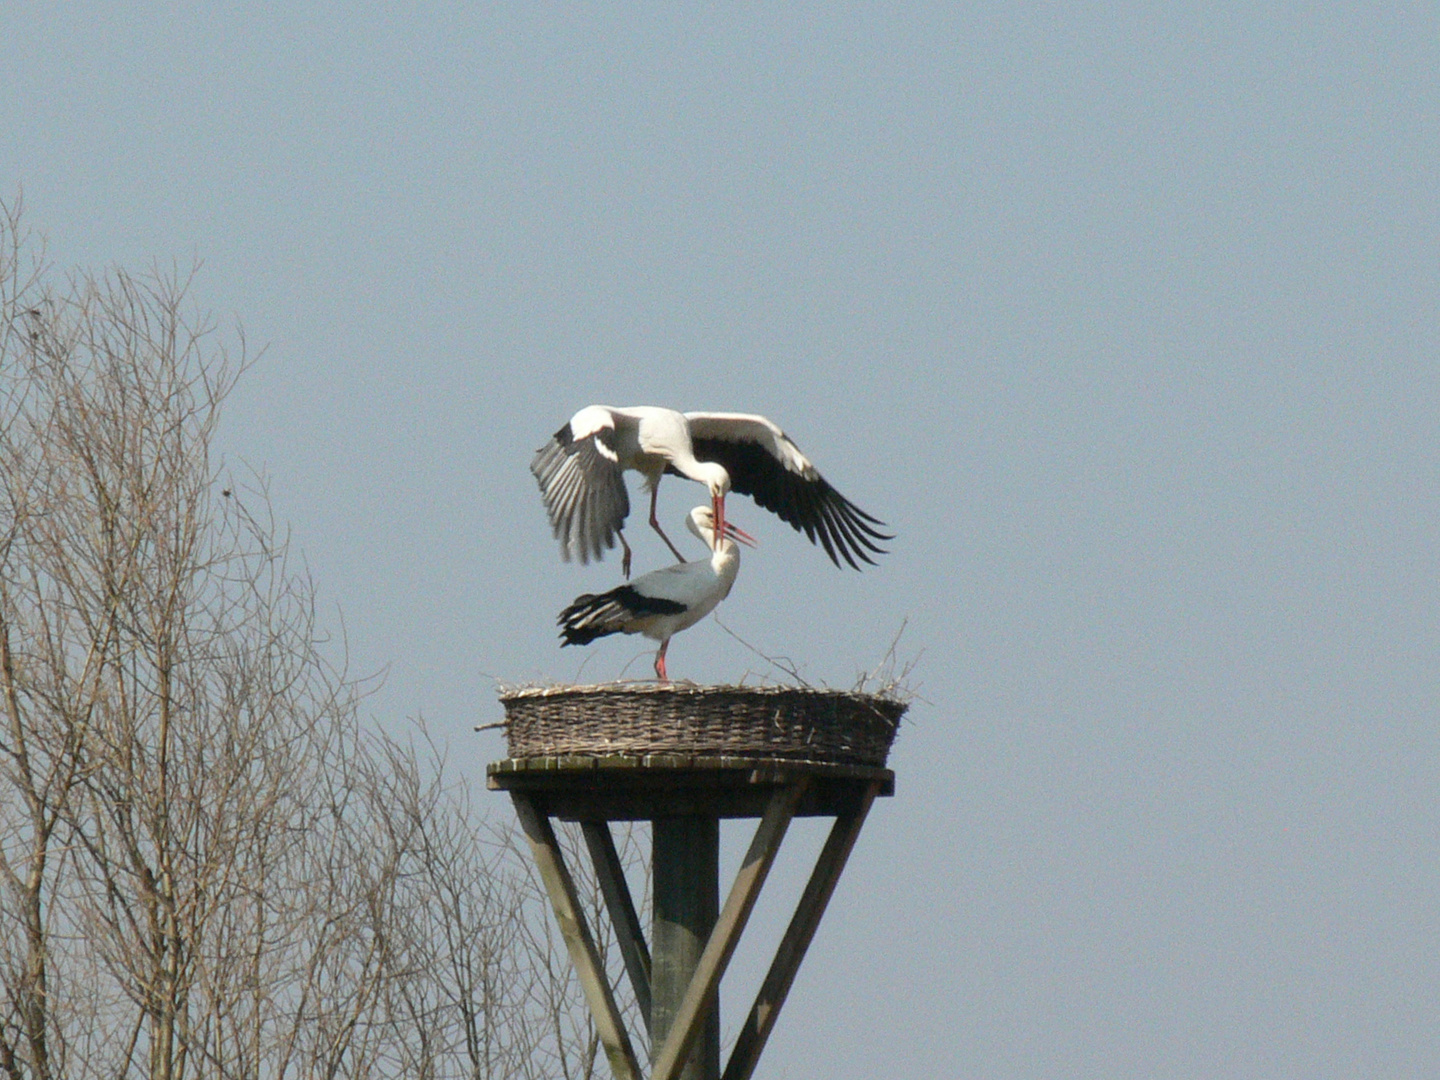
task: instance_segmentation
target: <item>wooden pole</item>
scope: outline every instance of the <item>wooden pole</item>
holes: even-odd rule
[[[689,985],[679,1006],[675,1011],[670,1032],[652,1058],[652,1080],[682,1080],[679,1063],[685,1059],[703,1018],[718,1024],[718,994],[719,984],[772,864],[806,784],[802,779],[774,792],[729,893],[725,907],[720,913],[703,952],[697,961]],[[718,1056],[714,1080],[718,1080]]]
[[[653,820],[653,927],[651,939],[651,1033],[652,1061],[665,1044],[715,924],[719,909],[719,818],[693,816]],[[679,1080],[718,1080],[720,1074],[719,1009],[714,1008],[679,1076]]]

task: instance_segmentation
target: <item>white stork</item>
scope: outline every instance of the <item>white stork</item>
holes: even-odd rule
[[[582,645],[612,633],[639,633],[661,642],[653,667],[662,683],[668,681],[665,659],[670,637],[704,619],[729,593],[738,572],[740,559],[736,540],[754,546],[754,539],[730,522],[717,531],[713,507],[702,505],[691,510],[684,524],[713,551],[709,560],[685,561],[647,574],[603,594],[582,594],[558,616],[563,645]]]
[[[621,530],[630,508],[623,473],[628,470],[640,471],[650,492],[649,522],[678,559],[684,559],[656,521],[657,484],[666,472],[704,483],[710,492],[714,517],[723,533],[725,495],[732,490],[747,495],[822,546],[837,567],[841,558],[858,570],[857,559],[873,564],[870,554],[885,552],[876,542],[894,538],[876,528],[884,523],[859,509],[831,487],[781,428],[763,416],[732,413],[680,412],[652,406],[629,407],[589,406],[580,410],[538,451],[531,464],[564,559],[595,560],[619,538],[624,551],[622,570],[628,579],[632,554]]]

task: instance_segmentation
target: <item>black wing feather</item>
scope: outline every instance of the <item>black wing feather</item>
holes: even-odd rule
[[[892,540],[894,536],[874,528],[885,524],[847,500],[817,473],[812,480],[789,470],[762,445],[748,441],[693,437],[693,452],[698,459],[719,463],[729,472],[733,491],[751,496],[760,507],[773,512],[814,543],[818,542],[837,567],[842,557],[852,568],[859,569],[858,560],[874,565],[870,553],[883,554],[886,550],[876,542]]]

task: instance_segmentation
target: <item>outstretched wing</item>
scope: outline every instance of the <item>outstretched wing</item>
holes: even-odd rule
[[[555,538],[559,539],[564,560],[578,558],[582,564],[601,557],[603,550],[614,546],[615,536],[629,513],[629,499],[618,454],[614,418],[607,408],[592,406],[581,410],[536,453],[530,467],[539,485]]]
[[[698,459],[717,462],[729,472],[733,491],[752,496],[757,505],[771,511],[814,542],[818,542],[838,567],[842,558],[853,568],[860,569],[857,559],[873,565],[871,555],[886,552],[877,542],[894,538],[876,527],[885,524],[857,507],[829,485],[790,438],[777,425],[761,415],[697,412],[687,414],[694,454]]]

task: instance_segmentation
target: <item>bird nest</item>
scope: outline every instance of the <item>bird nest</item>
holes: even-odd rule
[[[576,687],[525,688],[502,693],[510,757],[684,755],[796,760],[883,768],[907,704],[883,695],[789,687],[612,684]]]

